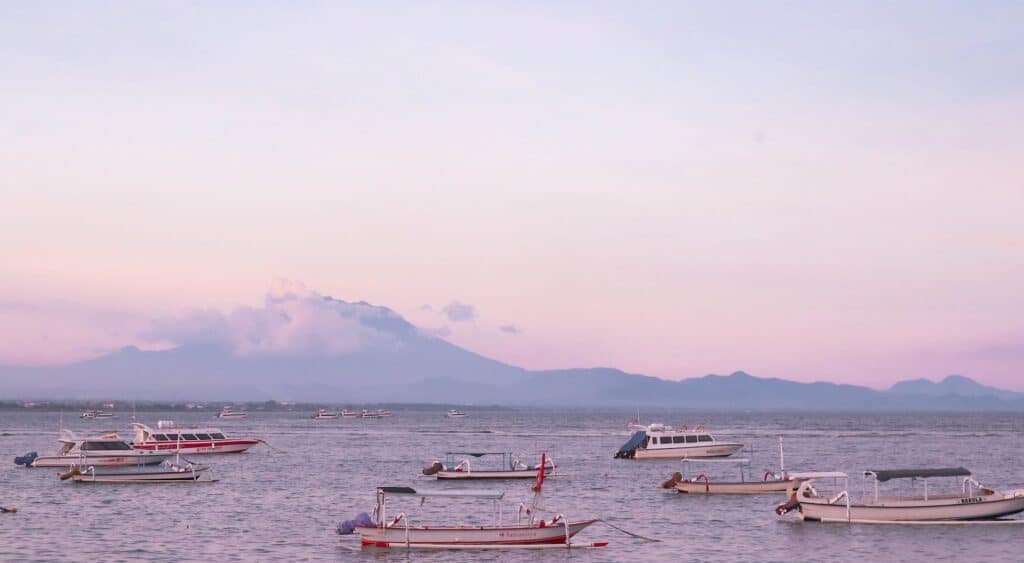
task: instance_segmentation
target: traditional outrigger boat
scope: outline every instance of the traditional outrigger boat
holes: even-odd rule
[[[539,470],[539,465],[528,465],[523,462],[511,452],[447,452],[443,463],[437,460],[422,470],[423,475],[434,476],[438,479],[457,480],[486,479],[501,479],[534,478]],[[475,466],[473,459],[495,458],[502,457],[498,468]],[[542,456],[545,461],[545,473],[548,478],[554,475],[555,464],[550,457]]]
[[[691,430],[686,427],[676,428],[662,424],[650,424],[635,432],[630,438],[615,454],[614,458],[633,459],[668,459],[729,457],[743,448],[741,443],[717,441],[710,433],[705,431],[703,426],[698,426]]]
[[[176,463],[165,461],[158,466],[110,467],[98,467],[91,465],[76,465],[71,467],[70,471],[60,476],[61,481],[69,479],[77,483],[135,484],[178,483],[200,482],[208,468],[188,462],[182,465],[179,459]],[[212,479],[206,479],[202,482],[216,482]]]
[[[124,441],[115,433],[111,433],[90,437],[78,437],[71,430],[63,429],[58,440],[61,446],[57,454],[52,456],[38,456],[31,454],[16,459],[16,463],[20,460],[24,462],[19,464],[29,467],[68,468],[74,465],[87,464],[91,466],[105,467],[145,465],[155,465],[173,456],[173,452],[159,453],[134,450],[131,445]]]
[[[683,473],[675,472],[668,481],[662,482],[662,488],[674,489],[681,493],[704,494],[760,494],[792,492],[806,479],[796,478],[786,472],[782,438],[779,438],[779,473],[766,469],[759,481],[753,473],[750,459],[683,459]],[[739,468],[739,481],[720,480],[713,478],[705,471],[694,476],[690,468],[693,464],[707,466],[733,466]]]
[[[549,520],[537,519],[538,503],[545,472],[538,469],[533,505],[529,508],[523,503],[519,504],[515,522],[503,522],[502,502],[505,492],[496,490],[480,490],[418,491],[409,487],[378,487],[376,491],[376,503],[372,516],[362,513],[353,520],[340,523],[338,529],[341,534],[359,533],[362,547],[422,549],[507,549],[522,548],[531,549],[557,547],[604,547],[608,542],[572,543],[572,537],[599,519],[570,520],[560,513]],[[494,504],[494,523],[489,525],[426,526],[413,525],[404,511],[388,517],[388,501],[391,497],[420,499],[421,504],[429,499],[491,500]],[[542,456],[541,468],[547,460]]]
[[[971,472],[962,467],[948,468],[869,470],[863,472],[863,477],[873,485],[872,492],[855,501],[849,495],[849,476],[843,472],[798,473],[791,476],[805,480],[787,502],[776,506],[776,513],[781,515],[796,509],[801,520],[853,523],[930,523],[952,521],[992,520],[1024,511],[1024,490],[998,491],[983,486],[971,477]],[[909,480],[912,491],[908,494],[884,496],[879,493],[880,484],[893,480]],[[953,477],[959,486],[951,492],[937,494],[929,486],[929,480],[939,477]],[[840,489],[833,495],[819,493],[813,485],[831,478],[833,489]],[[915,487],[920,479],[921,487]]]

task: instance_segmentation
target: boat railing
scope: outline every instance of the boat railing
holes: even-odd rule
[[[410,548],[410,527],[409,520],[405,512],[399,512],[394,518],[391,523],[386,526],[388,528],[392,528],[400,522],[404,523],[405,539],[406,548]]]
[[[971,496],[973,492],[974,488],[981,489],[982,487],[980,483],[971,477],[969,476],[963,479],[962,486],[962,491],[965,496]]]

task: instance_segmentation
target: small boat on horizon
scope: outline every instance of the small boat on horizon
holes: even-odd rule
[[[116,414],[100,410],[85,410],[80,416],[81,419],[94,420],[101,419],[105,419],[116,418]]]
[[[460,411],[456,409],[452,409],[446,412],[446,418],[462,418],[467,416],[465,412]]]
[[[856,500],[851,499],[848,474],[839,472],[793,473],[792,477],[805,480],[787,501],[777,506],[776,512],[780,516],[796,509],[799,520],[808,521],[852,523],[931,523],[945,521],[992,520],[1024,511],[1024,488],[1002,492],[980,485],[971,475],[970,471],[962,467],[942,468],[867,470],[862,472],[871,492]],[[880,495],[880,484],[893,480],[908,480],[911,490],[908,494]],[[929,480],[941,477],[953,477],[955,487],[937,493]],[[831,488],[840,490],[826,491],[821,482],[832,479]]]
[[[218,412],[217,418],[222,419],[244,419],[248,417],[248,413],[239,409],[237,409],[232,406],[227,405],[222,408],[219,414]]]
[[[359,417],[359,413],[345,409],[346,410],[342,410],[340,414],[342,418],[357,418]]]
[[[339,417],[339,413],[332,413],[324,409],[318,409],[318,411],[312,415],[311,419],[335,419]]]
[[[503,479],[534,478],[539,470],[539,465],[528,465],[523,462],[511,452],[447,452],[443,463],[437,460],[422,470],[423,475],[434,476],[440,480]],[[474,467],[474,462],[470,459],[494,458],[501,457],[500,463]],[[544,456],[545,462],[545,477],[554,476],[555,464],[551,458]]]
[[[615,454],[614,458],[631,459],[671,459],[728,457],[743,449],[743,444],[734,442],[722,442],[717,440],[700,425],[691,430],[686,427],[676,428],[658,423],[640,427]]]

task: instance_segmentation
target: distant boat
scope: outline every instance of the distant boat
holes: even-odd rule
[[[378,409],[376,412],[377,416],[382,418],[385,417],[390,417],[394,415],[391,411],[382,409]]]
[[[359,413],[345,409],[346,410],[342,410],[340,414],[342,418],[355,418],[359,417]]]
[[[360,418],[368,419],[372,419],[381,418],[381,416],[378,412],[374,411],[369,411],[364,409],[360,414]]]
[[[460,411],[456,409],[451,409],[446,413],[446,417],[451,418],[462,418],[468,415],[464,412]]]
[[[221,412],[217,416],[218,418],[223,419],[244,419],[248,417],[248,413],[244,411],[235,408],[231,406],[224,406]]]
[[[335,419],[339,417],[339,413],[332,413],[324,409],[320,409],[311,417],[314,419]]]
[[[113,418],[117,415],[107,412],[100,410],[85,410],[80,416],[80,418],[85,419],[106,419]]]

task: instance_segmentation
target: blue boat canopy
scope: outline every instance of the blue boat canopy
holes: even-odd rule
[[[616,458],[633,458],[637,449],[646,442],[646,431],[638,431],[622,446],[621,446],[614,456]]]

